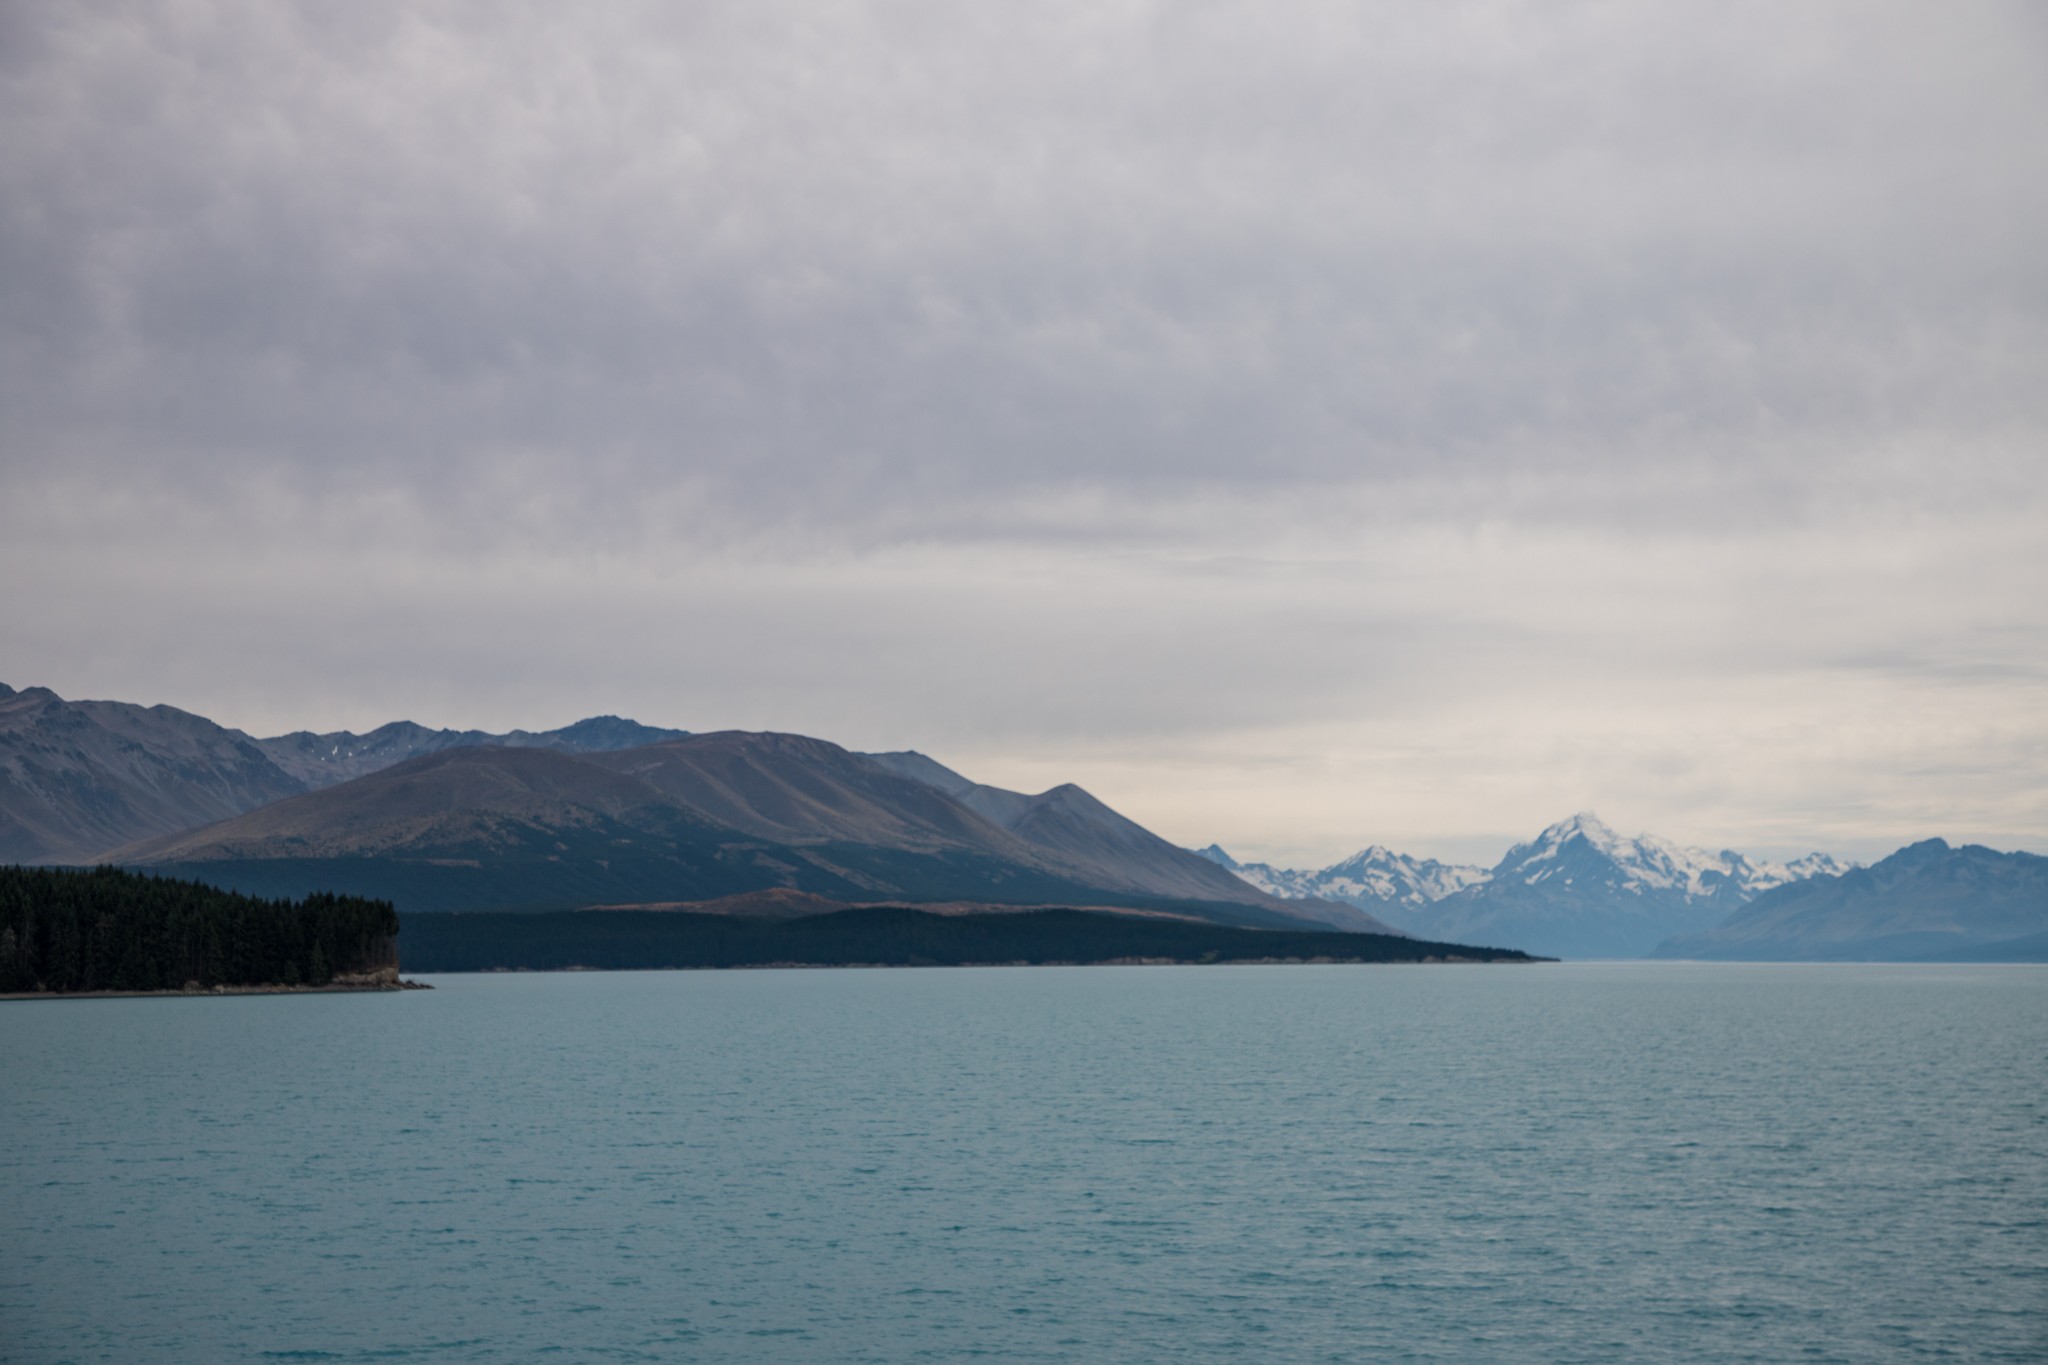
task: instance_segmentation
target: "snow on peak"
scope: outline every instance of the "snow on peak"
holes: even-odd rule
[[[1627,892],[1668,891],[1696,899],[1732,896],[1744,901],[1768,889],[1817,874],[1836,875],[1847,867],[1827,854],[1811,854],[1790,865],[1754,860],[1732,850],[1710,852],[1649,835],[1622,837],[1590,812],[1580,812],[1545,829],[1535,841],[1513,848],[1492,875],[1533,885],[1558,877],[1598,876]],[[1576,842],[1598,855],[1595,861],[1575,852]]]
[[[1628,843],[1593,812],[1589,810],[1578,812],[1546,828],[1532,845],[1537,848],[1554,847],[1567,843],[1576,836],[1602,851],[1612,853]]]
[[[1433,859],[1417,859],[1374,844],[1356,854],[1315,874],[1325,896],[1360,904],[1393,902],[1415,905],[1431,903],[1486,878],[1484,869],[1444,864]]]
[[[1829,854],[1814,852],[1792,860],[1783,865],[1796,881],[1818,876],[1841,876],[1853,869],[1858,864],[1843,861]]]
[[[1239,864],[1215,844],[1199,852],[1266,893],[1289,899],[1321,898],[1340,901],[1369,910],[1394,906],[1421,907],[1489,881],[1535,885],[1556,880],[1561,886],[1605,886],[1627,894],[1676,894],[1688,899],[1746,901],[1766,890],[1817,875],[1839,875],[1851,866],[1825,854],[1812,854],[1785,864],[1754,860],[1731,850],[1714,853],[1651,836],[1622,837],[1590,811],[1582,811],[1549,826],[1531,842],[1515,846],[1493,870],[1409,857],[1376,844],[1316,872],[1276,867],[1263,863]]]
[[[1228,869],[1258,889],[1285,899],[1331,899],[1369,910],[1391,904],[1423,906],[1487,879],[1485,869],[1445,864],[1432,859],[1416,859],[1375,844],[1338,863],[1317,871],[1278,868],[1265,863],[1238,863],[1217,844],[1196,852]]]

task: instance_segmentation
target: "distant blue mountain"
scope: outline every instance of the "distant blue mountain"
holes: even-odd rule
[[[1999,852],[1977,844],[1954,847],[1938,838],[1912,844],[1875,865],[1781,887],[1757,897],[1708,931],[1674,937],[1658,948],[1658,957],[1730,960],[2027,961],[2048,959],[2048,858],[2024,852]]]
[[[1649,836],[1622,837],[1589,811],[1549,826],[1534,839],[1511,849],[1491,870],[1411,858],[1377,846],[1315,873],[1238,863],[1214,844],[1202,853],[1260,888],[1284,897],[1317,896],[1359,906],[1412,936],[1438,941],[1509,946],[1538,954],[1571,958],[1641,958],[1674,934],[1703,932],[1760,893],[1816,875],[1844,872],[1848,866],[1826,854],[1812,854],[1782,865],[1730,851],[1708,852]]]

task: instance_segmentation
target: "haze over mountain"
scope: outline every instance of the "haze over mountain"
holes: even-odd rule
[[[1713,853],[1649,836],[1623,838],[1588,811],[1547,827],[1536,839],[1511,849],[1491,870],[1413,859],[1376,846],[1317,873],[1238,864],[1214,844],[1203,854],[1239,872],[1248,882],[1282,896],[1313,894],[1357,904],[1411,935],[1450,941],[1500,943],[1547,955],[1574,957],[1645,957],[1669,936],[1707,930],[1758,894],[1810,877],[1844,872],[1846,864],[1819,852],[1785,864],[1753,859],[1730,850]]]
[[[534,747],[569,752],[605,751],[684,735],[611,716],[593,717],[553,731],[494,733],[431,729],[401,720],[365,734],[296,732],[262,740],[177,708],[110,701],[68,701],[47,688],[15,689],[0,683],[0,861],[79,862],[126,844],[228,818],[285,797],[373,772],[417,755],[463,746]]]
[[[1656,950],[1659,957],[1735,960],[2048,960],[2048,858],[2023,852],[2000,852],[1978,845],[1955,847],[1936,837],[1912,844],[1876,864],[1781,886],[1762,893],[1706,932],[1672,938]]]

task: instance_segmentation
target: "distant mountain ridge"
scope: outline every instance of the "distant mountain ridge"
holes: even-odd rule
[[[1547,828],[1533,840],[1513,847],[1491,870],[1415,859],[1375,846],[1316,873],[1237,864],[1215,845],[1203,854],[1283,898],[1310,893],[1360,906],[1411,935],[1451,941],[1501,943],[1548,955],[1576,957],[1642,957],[1673,935],[1703,932],[1758,895],[1811,877],[1844,873],[1849,865],[1819,852],[1782,865],[1731,851],[1709,852],[1649,836],[1621,837],[1591,812],[1580,812]]]
[[[274,801],[364,775],[426,753],[467,746],[535,747],[568,752],[602,752],[686,735],[611,716],[592,717],[554,731],[496,733],[431,729],[401,720],[365,734],[296,732],[262,740],[177,708],[108,701],[68,701],[45,687],[18,690],[0,683],[0,861],[28,863],[82,862],[123,845],[232,817]]]
[[[356,778],[420,755],[458,747],[495,746],[540,748],[573,753],[606,752],[686,737],[688,732],[643,725],[617,716],[606,715],[588,718],[552,731],[534,732],[515,730],[500,734],[474,730],[431,729],[408,721],[392,722],[360,736],[348,731],[321,733],[302,731],[255,741],[257,746],[275,764],[313,789]]]
[[[1284,898],[1314,897],[1340,901],[1368,910],[1404,906],[1419,908],[1488,878],[1484,868],[1441,863],[1433,859],[1418,859],[1375,845],[1321,870],[1311,871],[1277,868],[1265,863],[1240,864],[1218,845],[1212,844],[1199,854],[1226,868],[1253,885]]]
[[[1952,846],[1938,837],[1911,844],[1876,864],[1781,886],[1761,894],[1711,928],[1690,936],[1676,936],[1658,947],[1656,956],[1732,960],[2048,960],[2048,858],[2024,852],[1999,852],[1980,845]]]

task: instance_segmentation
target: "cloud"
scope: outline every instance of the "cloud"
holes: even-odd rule
[[[1508,834],[1576,805],[1639,810],[1676,836],[1776,842],[1801,822],[1844,843],[1935,827],[2038,842],[2043,721],[2028,692],[2043,670],[2048,340],[2048,33],[2032,5],[1047,5],[996,14],[936,5],[191,5],[12,6],[0,44],[0,568],[39,589],[1,607],[13,681],[176,701],[263,728],[420,719],[522,725],[614,708],[685,726],[767,724],[959,752],[991,775],[1078,777],[1175,834],[1315,857],[1358,843]]]

